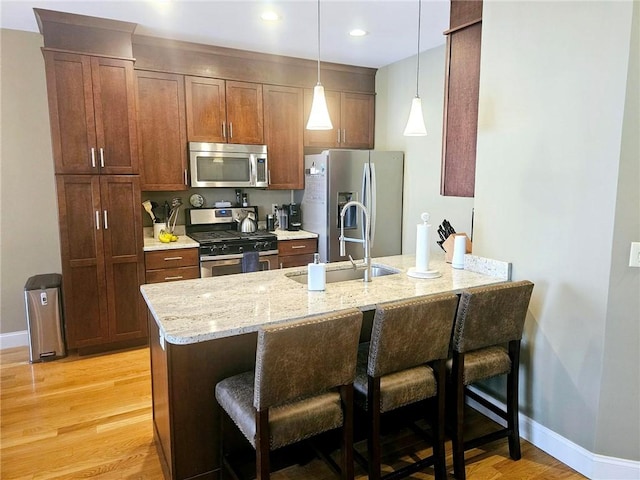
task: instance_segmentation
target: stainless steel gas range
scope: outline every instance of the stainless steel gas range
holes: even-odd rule
[[[186,210],[186,234],[199,243],[201,277],[208,277],[239,273],[246,271],[278,269],[277,236],[273,233],[263,230],[258,230],[254,232],[238,232],[239,221],[251,211],[257,220],[257,207],[230,207],[228,208],[195,208]]]

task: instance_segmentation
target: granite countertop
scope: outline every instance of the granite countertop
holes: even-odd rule
[[[176,226],[175,233],[179,238],[176,242],[165,243],[153,238],[153,227],[145,227],[143,230],[143,236],[144,244],[143,249],[145,252],[150,251],[166,250],[186,248],[199,248],[199,243],[187,236],[184,230],[184,226]]]
[[[277,229],[273,232],[276,234],[279,241],[293,240],[306,239],[317,238],[318,234],[302,230],[296,231],[290,231]]]
[[[399,270],[398,274],[372,278],[372,282],[366,283],[361,280],[327,283],[325,292],[309,292],[307,286],[290,279],[288,275],[307,273],[305,266],[285,269],[145,285],[141,286],[141,291],[165,341],[174,344],[189,344],[256,331],[259,326],[346,308],[357,307],[364,311],[375,308],[376,303],[444,292],[456,292],[469,287],[509,281],[510,264],[488,260],[477,262],[478,257],[466,255],[465,266],[479,271],[453,269],[439,252],[431,257],[430,268],[442,273],[441,277],[433,279],[419,279],[408,276],[406,272],[415,265],[415,255],[401,255],[374,259],[373,264],[382,264]],[[351,268],[349,261],[327,264],[327,270]]]

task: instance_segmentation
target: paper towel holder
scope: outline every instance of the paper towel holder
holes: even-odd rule
[[[425,212],[421,214],[422,224],[417,224],[416,247],[416,266],[408,269],[407,275],[414,278],[423,278],[421,279],[437,278],[443,275],[437,270],[429,269],[429,230],[431,225],[427,224],[431,215]],[[421,260],[417,259],[421,256]]]

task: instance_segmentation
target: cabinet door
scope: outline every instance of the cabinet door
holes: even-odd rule
[[[100,200],[99,176],[89,176],[61,175],[56,177],[59,212],[63,283],[65,328],[68,349],[105,343],[109,334],[107,308],[107,295],[103,249],[103,224]]]
[[[307,130],[306,126],[311,110],[313,95],[313,90],[305,89],[304,98],[304,117],[303,121],[304,135],[304,147],[337,148],[341,146],[339,142],[340,127],[340,113],[341,109],[340,102],[340,92],[325,90],[325,96],[330,117],[333,126],[333,130]]]
[[[275,189],[304,189],[303,112],[303,90],[298,88],[263,85],[264,111],[264,130],[268,153],[270,188]]]
[[[144,337],[147,333],[147,326],[144,303],[138,287],[144,282],[144,265],[139,177],[134,176],[101,176],[100,185],[103,227],[106,288],[108,302],[109,338],[112,342]]]
[[[94,107],[90,56],[85,56],[58,52],[44,51],[51,131],[55,173],[60,174],[90,174],[99,172],[99,165],[97,161]]]
[[[97,155],[100,165],[100,174],[138,174],[138,161],[133,62],[124,60],[96,57],[91,57],[97,146]]]
[[[226,105],[225,80],[186,76],[185,81],[186,105],[187,137],[188,141],[199,142],[226,142],[227,127],[226,122]]]
[[[167,74],[142,71],[136,71],[138,114],[139,153],[142,177],[142,190],[185,190],[187,186],[187,150],[185,116],[184,81],[182,75]]]
[[[340,146],[344,148],[371,149],[374,147],[374,96],[369,94],[347,93],[343,92],[341,95],[341,122],[342,133],[340,139]]]
[[[263,104],[262,85],[258,84],[242,82],[226,81],[226,99],[228,130],[227,135],[227,143],[244,144],[264,144],[263,125]]]
[[[441,189],[441,195],[448,196],[474,197],[475,174],[480,64],[481,33],[482,23],[479,22],[448,34],[447,39],[447,59],[445,85]]]

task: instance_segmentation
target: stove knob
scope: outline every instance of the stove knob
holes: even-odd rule
[[[222,246],[221,244],[220,251],[223,253],[227,251],[228,247],[226,244],[223,244]]]
[[[244,247],[243,246],[239,246],[238,248],[238,252],[241,253],[243,253],[244,249]]]
[[[260,251],[262,246],[261,243],[262,242],[256,242],[254,246],[254,250],[256,251]]]

